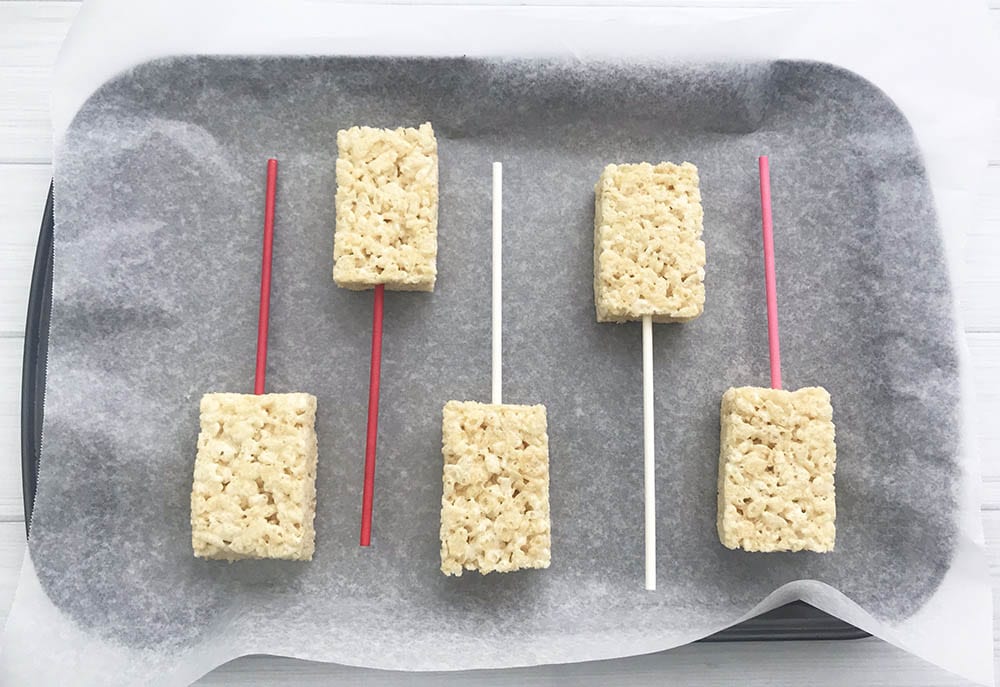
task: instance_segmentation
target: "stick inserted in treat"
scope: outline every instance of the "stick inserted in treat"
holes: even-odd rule
[[[771,388],[745,386],[729,388],[723,395],[720,410],[720,442],[717,531],[723,546],[750,552],[833,551],[836,537],[836,512],[835,489],[836,448],[831,397],[826,389],[813,386],[792,391],[782,389],[778,329],[775,266],[768,157],[760,156],[759,168]]]
[[[449,401],[442,410],[443,486],[440,535],[441,571],[447,575],[461,575],[465,569],[483,574],[549,567],[551,556],[547,419],[545,405],[502,404],[502,165],[494,161],[492,168],[492,403]]]
[[[697,167],[689,163],[677,164],[662,162],[658,164],[610,164],[605,167],[595,187],[595,218],[594,289],[597,321],[602,322],[642,321],[644,533],[645,589],[656,589],[656,522],[653,354],[653,323],[688,322],[702,314],[705,300],[704,274],[705,246],[701,239],[703,219]]]
[[[372,342],[368,414],[366,430],[360,544],[365,547],[370,545],[373,532],[374,485],[378,428],[383,309],[386,291],[433,291],[437,273],[438,163],[437,144],[431,124],[425,123],[416,128],[379,129],[365,126],[355,126],[337,133],[338,158],[336,164],[336,218],[333,277],[338,286],[353,290],[374,289]]]
[[[656,552],[655,487],[654,402],[652,342],[652,317],[645,314],[642,318],[643,404],[644,487],[645,574],[645,590],[656,590]]]
[[[766,301],[770,367],[771,389],[782,389],[776,286],[776,278],[773,235],[769,166],[768,156],[759,156],[760,189],[762,220],[763,247],[765,268]]]
[[[364,471],[362,517],[360,540],[360,546],[370,546],[375,471],[376,449],[378,429],[379,396],[384,300],[384,285],[380,284],[374,288],[372,337],[366,444]]]
[[[264,234],[263,241],[257,345],[254,393],[259,395],[264,393],[267,361],[267,348],[272,260],[277,168],[277,160],[272,158],[267,161]]]
[[[492,360],[492,404],[502,404],[502,162],[493,162],[492,197]]]
[[[198,558],[229,560],[256,559],[312,560],[315,547],[316,472],[318,451],[315,423],[317,399],[309,393],[265,393],[270,291],[276,190],[277,160],[268,159],[254,394],[204,393],[200,403],[200,425],[191,494],[191,536],[193,554]]]

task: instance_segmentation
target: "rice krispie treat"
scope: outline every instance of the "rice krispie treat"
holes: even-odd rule
[[[416,128],[378,129],[367,127],[355,127],[337,132],[338,158],[336,165],[336,219],[333,278],[339,286],[356,290],[370,289],[382,283],[389,290],[433,291],[436,275],[438,200],[438,161],[436,140],[430,122]]]
[[[316,498],[317,439],[314,426],[317,403],[313,395],[301,393],[249,395],[232,393],[211,393],[203,396],[200,407],[200,429],[191,500],[192,545],[195,557],[215,559],[273,558],[311,561],[314,549],[314,521]]]
[[[441,570],[446,574],[460,576],[464,570],[476,570],[482,574],[530,568],[548,568],[550,563],[550,537],[548,443],[545,406],[501,405],[451,401],[443,409],[443,451],[444,461],[441,521]]]
[[[836,462],[835,431],[829,392],[819,386],[791,391],[752,387],[727,389],[721,403],[721,445],[718,490],[718,531],[721,542],[729,548],[756,552],[801,551],[829,552],[834,548],[836,515],[834,481]]]
[[[663,162],[654,166],[648,163],[607,165],[595,188],[595,301],[598,322],[622,322],[650,316],[653,322],[680,322],[693,319],[702,313],[705,299],[704,278],[705,246],[701,239],[703,219],[697,168],[692,163],[675,164]]]

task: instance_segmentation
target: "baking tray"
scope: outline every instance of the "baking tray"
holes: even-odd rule
[[[50,185],[45,205],[37,246],[29,295],[22,375],[21,416],[22,481],[26,535],[30,533],[30,524],[37,484],[45,391],[45,382],[53,267],[53,189]],[[866,632],[827,614],[803,602],[793,602],[702,639],[706,642],[857,639],[869,636]]]

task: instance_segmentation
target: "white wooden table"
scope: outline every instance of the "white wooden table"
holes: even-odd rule
[[[41,214],[51,174],[51,144],[48,111],[49,77],[58,49],[78,9],[79,2],[0,0],[0,618],[5,619],[12,601],[25,543],[20,473],[19,416],[20,371],[28,288]],[[569,666],[453,674],[415,675],[366,670],[266,657],[250,657],[233,661],[198,681],[198,685],[351,684],[375,685],[504,684],[626,685],[657,684],[831,685],[950,686],[969,684],[875,639],[838,642],[700,644],[650,656]],[[990,150],[991,166],[984,171],[985,224],[970,231],[967,239],[965,299],[961,306],[969,342],[977,392],[979,427],[977,434],[983,462],[983,518],[995,591],[1000,587],[1000,424],[995,420],[1000,414],[1000,119]],[[713,12],[744,15],[758,8],[789,6],[808,0],[682,0],[671,4],[711,7]],[[1000,0],[991,0],[992,24],[1000,36]]]

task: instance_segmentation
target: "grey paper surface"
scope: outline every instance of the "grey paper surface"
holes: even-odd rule
[[[806,63],[672,67],[434,60],[194,58],[147,64],[102,88],[81,111],[58,154],[54,291],[42,464],[29,548],[41,584],[55,604],[85,629],[145,654],[180,655],[221,637],[229,654],[262,651],[386,668],[449,669],[581,660],[677,645],[732,623],[780,585],[796,580],[826,581],[880,620],[893,624],[910,616],[933,594],[952,560],[956,523],[958,373],[947,274],[924,171],[905,119],[877,89],[841,69]],[[188,512],[199,396],[208,391],[249,391],[252,385],[265,157],[280,158],[268,389],[317,394],[320,454],[316,557],[312,563],[202,562],[191,557]],[[719,398],[727,386],[768,382],[756,155],[771,155],[785,385],[824,385],[833,396],[838,448],[838,542],[834,554],[758,555],[725,550],[714,534]],[[554,561],[550,570],[446,579],[438,570],[441,406],[450,400],[489,397],[489,178],[492,160],[504,161],[505,401],[548,406]],[[638,325],[597,325],[592,290],[593,184],[606,162],[692,160],[701,172],[708,260],[706,312],[698,321],[655,327],[659,591],[642,591],[640,331]],[[441,181],[439,279],[434,294],[388,294],[373,548],[357,547],[367,390],[371,296],[337,289],[331,280],[336,129],[356,124],[411,125],[430,120],[439,137]]]

